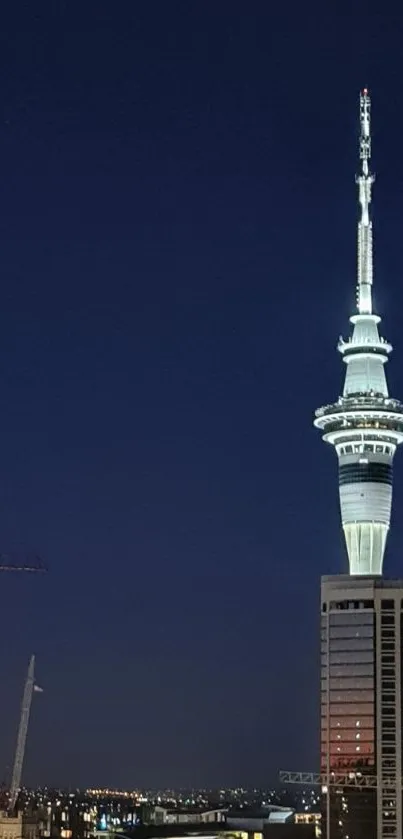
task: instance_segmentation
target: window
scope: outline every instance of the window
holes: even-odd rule
[[[330,650],[332,655],[339,654],[350,654],[354,652],[356,661],[360,661],[360,654],[363,652],[369,652],[373,654],[374,645],[372,636],[371,638],[336,639],[332,639],[330,645]],[[327,650],[327,645],[322,643],[322,648],[321,650],[324,654]]]
[[[363,650],[362,646],[357,647],[359,652],[357,656],[357,648],[350,650],[335,651],[332,643],[329,659],[331,664],[342,664],[359,666],[360,665],[369,663],[373,664],[374,658],[374,654],[372,649]]]
[[[355,663],[351,664],[332,664],[330,667],[330,678],[346,678],[350,679],[353,678],[368,677],[372,678],[374,674],[374,665],[372,661],[368,663],[358,664]]]
[[[366,612],[357,609],[356,611],[346,610],[340,610],[336,612],[332,612],[329,616],[329,620],[331,628],[331,634],[333,631],[333,627],[349,626],[352,632],[354,630],[353,634],[358,628],[374,624],[374,616],[372,612]]]
[[[330,707],[330,714],[331,718],[343,717],[344,723],[342,724],[354,726],[355,721],[359,716],[362,724],[373,725],[373,718],[374,708],[372,704],[363,702],[359,703],[349,702],[331,702]]]
[[[373,716],[361,716],[359,720],[356,715],[352,716],[345,716],[343,710],[338,714],[333,710],[334,706],[331,706],[330,719],[330,728],[341,730],[345,732],[349,730],[356,732],[358,730],[364,729],[373,730],[374,728],[374,720]],[[322,727],[327,728],[326,724],[327,720],[323,719],[322,722]]]
[[[374,693],[373,686],[370,687],[373,689],[363,690],[330,690],[330,703],[349,703],[350,707],[354,709],[362,706],[363,703],[372,703],[374,700]],[[358,702],[358,706],[354,704]]]
[[[358,625],[354,624],[349,626],[341,625],[332,625],[330,628],[330,639],[360,639],[364,638],[373,639],[374,629],[372,620],[370,624],[362,625]],[[360,617],[368,617],[363,615]]]
[[[339,486],[355,484],[362,482],[377,482],[385,484],[392,484],[392,476],[393,472],[391,463],[382,463],[375,461],[369,461],[365,458],[365,462],[345,463],[342,461],[339,462]]]

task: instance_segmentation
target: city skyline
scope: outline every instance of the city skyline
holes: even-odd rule
[[[0,699],[0,772],[6,775],[13,756],[24,675],[33,652],[43,694],[32,710],[23,782],[67,786],[217,786],[273,782],[280,767],[315,769],[319,766],[318,635],[319,577],[348,570],[339,516],[335,460],[310,426],[313,407],[340,392],[343,373],[333,345],[353,309],[356,262],[356,96],[368,84],[374,103],[376,170],[376,305],[396,353],[387,375],[391,394],[403,395],[402,357],[403,263],[399,246],[403,207],[398,143],[403,121],[399,92],[403,14],[397,4],[388,15],[373,5],[330,17],[321,4],[290,10],[223,2],[218,8],[133,9],[130,3],[59,4],[46,11],[10,5],[3,21],[0,230],[1,301],[0,312],[1,449],[0,552],[32,548],[50,566],[47,576],[1,576],[4,687]],[[392,521],[384,569],[391,578],[401,575],[403,528],[398,511],[403,498],[403,470],[396,469]]]

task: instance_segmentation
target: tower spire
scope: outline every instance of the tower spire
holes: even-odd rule
[[[360,172],[356,179],[358,186],[361,215],[358,224],[358,266],[357,289],[357,309],[360,314],[372,314],[372,306],[373,259],[372,254],[372,222],[370,216],[371,188],[375,178],[370,171],[371,145],[371,100],[366,87],[360,94],[360,139],[359,144]]]

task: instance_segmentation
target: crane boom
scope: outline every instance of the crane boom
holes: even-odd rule
[[[348,772],[331,772],[329,775],[312,772],[280,771],[279,776],[281,782],[287,784],[299,784],[313,786],[322,786],[322,788],[337,787],[377,788],[379,784],[378,776],[364,774],[359,771],[356,770]],[[395,785],[395,779],[382,778],[382,786],[386,787]]]
[[[31,655],[22,701],[20,721],[19,725],[16,750],[9,798],[8,811],[12,814],[16,803],[21,784],[21,779],[29,719],[33,693],[35,685],[35,656]]]
[[[47,568],[43,561],[38,556],[24,555],[17,555],[17,557],[10,554],[0,553],[0,572],[14,572],[37,573],[43,573],[47,571]]]

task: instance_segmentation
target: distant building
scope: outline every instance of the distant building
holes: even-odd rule
[[[235,812],[229,812],[227,815],[227,828],[244,831],[253,831],[261,834],[265,827],[269,825],[278,824],[293,823],[294,819],[294,809],[277,805],[270,805],[260,810],[251,810],[245,809]]]
[[[10,817],[6,812],[0,812],[0,839],[38,839],[39,833],[38,821],[35,817],[24,815],[20,813],[14,817]]]
[[[293,817],[291,821],[273,822],[267,821],[261,830],[250,829],[244,821],[241,828],[218,823],[202,824],[203,823],[185,825],[181,824],[173,825],[166,824],[160,825],[143,825],[123,834],[128,839],[315,839],[315,824],[295,824]]]
[[[157,805],[154,809],[153,823],[158,824],[179,824],[183,825],[190,824],[196,824],[225,823],[226,819],[226,809],[222,808],[204,810],[196,809],[168,809]]]
[[[40,835],[46,839],[92,839],[95,833],[96,827],[96,811],[80,807],[79,803],[72,802],[68,805],[62,806],[49,805],[42,819]]]
[[[294,823],[300,825],[304,824],[315,825],[315,834],[318,839],[321,835],[321,813],[304,812],[302,813],[294,813]]]

